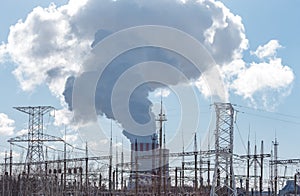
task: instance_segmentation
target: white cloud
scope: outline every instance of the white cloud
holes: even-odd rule
[[[162,97],[160,96],[164,97],[168,97],[170,95],[171,91],[168,89],[157,89],[155,93],[154,94],[155,97]]]
[[[7,51],[6,46],[3,42],[0,46],[0,63],[1,63],[5,62],[5,56],[7,55]]]
[[[66,77],[73,73],[77,73],[80,68],[81,60],[89,47],[89,42],[83,39],[79,39],[75,33],[71,23],[70,24],[71,13],[77,13],[74,11],[68,12],[68,8],[75,9],[73,5],[57,8],[53,3],[47,8],[36,7],[27,17],[25,21],[18,21],[16,25],[11,26],[7,44],[1,46],[1,53],[10,55],[12,61],[19,65],[13,72],[20,83],[22,90],[27,91],[33,90],[36,86],[47,82],[52,93],[59,97],[63,93]]]
[[[64,10],[69,14],[67,15],[73,16],[77,14],[77,13],[80,9],[81,8],[89,1],[87,0],[79,0],[81,1],[75,0],[70,0],[66,6],[62,6],[63,10]]]
[[[78,139],[78,134],[73,134],[75,135],[68,134],[70,135],[65,135],[63,139],[65,139],[67,143],[71,143],[71,144],[77,141]]]
[[[235,93],[244,97],[245,98],[252,98],[255,93],[260,92],[271,90],[276,91],[285,89],[289,89],[289,88],[292,83],[294,79],[294,74],[291,68],[287,66],[283,66],[280,58],[270,59],[270,62],[255,63],[251,63],[249,68],[246,68],[238,74],[236,81],[235,79],[230,87],[235,91]]]
[[[225,81],[229,81],[233,79],[238,75],[244,70],[246,66],[246,62],[242,59],[236,59],[231,62],[225,65],[223,65],[221,71]]]
[[[277,50],[282,47],[277,40],[271,40],[265,45],[259,46],[256,51],[250,53],[257,56],[262,61],[258,63],[256,62],[247,63],[237,55],[238,58],[232,60],[231,62],[223,64],[223,66],[220,66],[224,84],[230,91],[230,92],[243,97],[245,99],[249,100],[255,106],[259,105],[267,109],[273,110],[284,97],[288,96],[291,92],[293,82],[295,77],[293,71],[289,66],[283,65],[282,58],[276,58]],[[205,77],[200,77],[200,79],[196,81],[196,85],[202,94],[207,98],[213,94],[210,91],[209,87],[205,81]]]
[[[23,129],[19,131],[15,134],[18,136],[19,136],[23,135],[28,134],[28,130],[27,129]]]
[[[2,113],[0,113],[0,135],[10,136],[13,135],[15,127],[14,126],[15,121],[9,118],[6,114]]]
[[[55,115],[54,119],[55,117],[54,124],[56,126],[62,126],[71,125],[72,123],[73,113],[70,111],[66,109],[62,109],[60,110],[55,110]]]
[[[249,63],[240,58],[236,59],[229,63],[222,66],[221,68],[224,82],[228,88],[233,93],[237,95],[241,96],[245,99],[249,100],[255,106],[259,105],[264,108],[272,110],[277,106],[279,101],[283,98],[287,96],[291,93],[292,85],[295,77],[292,69],[288,66],[283,64],[281,58],[276,57],[276,53],[278,49],[282,47],[277,40],[270,40],[267,44],[263,46],[259,46],[256,51],[250,53],[257,55],[261,62],[254,62]]]
[[[278,40],[270,40],[268,43],[262,46],[259,46],[256,50],[256,51],[250,53],[255,55],[259,58],[262,59],[267,58],[271,58],[276,56],[276,53],[279,48],[283,48],[282,47],[279,43]]]

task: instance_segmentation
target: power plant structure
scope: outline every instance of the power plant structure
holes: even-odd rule
[[[15,109],[28,115],[28,132],[24,135],[18,136],[8,140],[11,148],[9,152],[5,152],[5,158],[0,164],[0,196],[25,196],[30,195],[57,196],[72,195],[76,196],[99,195],[207,195],[213,196],[228,195],[240,196],[260,195],[300,195],[300,173],[296,168],[291,176],[286,175],[286,171],[290,165],[296,166],[300,165],[300,159],[280,160],[278,154],[279,143],[276,137],[273,143],[273,150],[269,153],[264,153],[264,142],[261,141],[260,154],[255,143],[253,155],[251,151],[249,142],[247,144],[247,154],[243,155],[234,154],[234,134],[235,112],[234,106],[229,103],[214,103],[215,115],[214,143],[211,149],[201,151],[195,132],[193,146],[193,150],[172,152],[167,148],[163,131],[163,124],[167,119],[161,108],[156,120],[159,124],[158,129],[155,133],[144,136],[133,135],[128,129],[122,132],[130,142],[130,157],[125,157],[123,150],[114,154],[111,134],[109,145],[109,153],[98,156],[90,156],[88,145],[82,149],[71,145],[64,139],[44,133],[44,115],[55,109],[50,106],[24,107],[16,107]],[[26,153],[26,158],[18,161],[14,156],[14,148],[23,148]],[[52,147],[53,142],[63,148],[57,150]],[[69,152],[69,148],[79,150],[80,154]],[[282,176],[279,168],[284,168],[285,172]],[[51,151],[55,152],[52,157],[49,155]],[[267,170],[269,175],[264,175]]]

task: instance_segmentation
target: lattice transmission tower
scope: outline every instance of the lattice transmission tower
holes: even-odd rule
[[[21,137],[14,138],[11,142],[27,142],[28,144],[28,148],[26,157],[27,169],[28,174],[31,173],[37,174],[42,172],[42,164],[30,164],[36,162],[40,162],[40,163],[44,161],[43,142],[48,141],[62,141],[59,139],[46,135],[43,134],[43,115],[55,109],[53,107],[49,106],[38,106],[36,107],[13,107],[16,109],[29,115],[28,131],[27,138]]]
[[[237,194],[233,169],[233,133],[234,113],[234,109],[230,103],[215,103],[216,119],[216,127],[214,135],[215,137],[215,164],[214,173],[211,191],[210,196],[220,195],[237,195]]]

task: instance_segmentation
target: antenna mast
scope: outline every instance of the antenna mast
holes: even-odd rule
[[[159,172],[158,191],[158,195],[162,194],[161,193],[162,177],[162,167],[165,167],[162,164],[162,148],[163,140],[162,142],[163,134],[163,122],[166,121],[167,121],[165,114],[163,113],[162,104],[162,94],[161,97],[161,105],[159,117],[157,120],[159,123]]]

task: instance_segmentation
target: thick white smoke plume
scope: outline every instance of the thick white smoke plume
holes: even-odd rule
[[[1,60],[7,54],[13,62],[17,64],[14,74],[20,83],[22,89],[28,91],[43,83],[47,83],[52,93],[58,97],[63,104],[67,103],[72,110],[72,92],[74,81],[86,71],[85,64],[86,55],[104,39],[113,34],[124,29],[142,25],[160,25],[175,28],[188,34],[203,44],[224,75],[222,76],[227,87],[235,93],[251,100],[256,92],[266,88],[273,90],[282,89],[289,89],[294,77],[291,69],[282,65],[280,59],[272,59],[257,64],[253,63],[249,65],[242,60],[243,52],[249,48],[241,18],[233,14],[221,2],[213,0],[190,0],[186,1],[172,0],[89,0],[84,1],[70,0],[66,6],[57,7],[53,4],[46,8],[37,7],[28,15],[25,21],[20,21],[15,25],[11,27],[8,42],[0,47]],[[182,72],[187,79],[194,82],[200,80],[197,84],[205,96],[210,96],[211,92],[204,86],[206,85],[200,72],[194,68],[193,64],[183,57],[171,51],[158,48],[147,47],[130,50],[119,56],[106,68],[99,80],[95,97],[97,115],[103,115],[116,120],[111,109],[111,93],[115,83],[122,73],[137,63],[148,61],[158,61],[170,64]],[[154,117],[150,110],[152,104],[148,97],[149,93],[165,85],[157,83],[148,83],[138,87],[132,94],[129,104],[131,114],[136,121],[142,124]],[[277,77],[276,81],[272,80],[272,76],[265,78],[264,83],[247,90],[243,85],[249,82],[246,78],[251,78],[258,66],[263,67],[260,74],[268,73],[269,69],[273,70],[272,74],[280,75],[284,73],[284,77]],[[255,53],[259,58],[274,55],[274,51],[267,52],[267,47],[260,47]],[[174,85],[184,81],[179,79],[169,85]],[[89,120],[89,116],[83,115],[81,121]],[[253,77],[259,84],[260,77]],[[124,104],[120,98],[120,105]],[[277,85],[283,81],[282,85]]]

